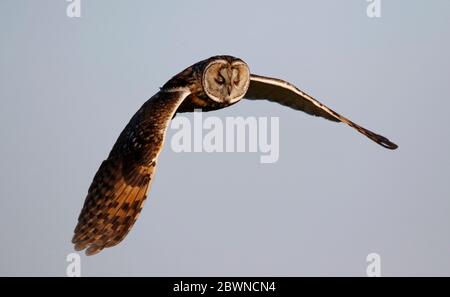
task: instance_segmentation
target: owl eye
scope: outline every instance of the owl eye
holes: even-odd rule
[[[224,84],[225,80],[222,76],[217,76],[219,77],[215,78],[215,81],[219,84],[221,85]]]

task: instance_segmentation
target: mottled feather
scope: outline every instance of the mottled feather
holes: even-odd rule
[[[108,157],[101,165],[96,174],[90,187],[76,227],[72,241],[75,245],[76,250],[87,249],[85,254],[90,255],[97,253],[106,247],[114,246],[123,240],[135,222],[142,208],[147,195],[147,191],[155,173],[156,160],[162,148],[164,137],[168,124],[179,105],[189,93],[188,89],[181,89],[176,91],[162,90],[146,102],[133,117],[120,135]]]

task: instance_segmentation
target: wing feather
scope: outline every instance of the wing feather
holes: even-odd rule
[[[320,102],[291,84],[285,81],[273,78],[256,75],[252,74],[249,88],[245,96],[246,99],[251,99],[255,100],[264,99],[284,105],[294,109],[303,111],[311,115],[318,116],[336,122],[343,122],[382,146],[389,149],[396,149],[398,146],[385,137],[375,133],[355,123],[334,111]]]
[[[178,89],[176,90],[162,90],[146,102],[133,117],[120,135],[107,159],[103,161],[92,182],[79,217],[72,241],[76,250],[86,250],[87,255],[96,254],[106,247],[114,246],[123,240],[128,233],[141,212],[151,182],[155,172],[157,158],[162,148],[167,127],[180,104],[190,93],[188,89]]]

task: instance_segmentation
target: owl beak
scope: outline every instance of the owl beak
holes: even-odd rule
[[[231,94],[232,88],[231,84],[227,86],[227,90],[229,97]]]
[[[232,82],[231,84],[232,78],[232,71],[231,67],[228,67],[227,71],[229,82],[228,87],[227,85],[228,96],[232,95],[231,94],[232,88]]]

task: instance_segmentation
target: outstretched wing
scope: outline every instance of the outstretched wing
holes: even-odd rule
[[[337,122],[343,122],[347,124],[372,140],[384,147],[390,149],[396,149],[398,146],[390,141],[385,137],[377,134],[369,130],[362,127],[339,114],[297,88],[293,85],[285,81],[273,78],[265,77],[252,74],[249,88],[245,96],[246,99],[265,99],[290,107],[294,109],[303,111],[311,115],[318,116]]]
[[[108,157],[101,165],[96,174],[90,187],[76,227],[72,241],[75,245],[75,250],[82,250],[87,248],[86,255],[92,255],[107,247],[114,246],[124,239],[136,220],[143,206],[147,193],[148,188],[155,172],[156,160],[162,148],[166,129],[181,102],[190,94],[188,88],[174,91],[160,91],[146,102],[133,117],[120,135]]]

